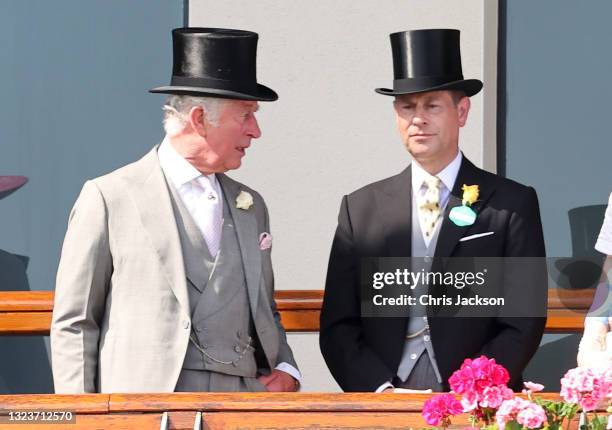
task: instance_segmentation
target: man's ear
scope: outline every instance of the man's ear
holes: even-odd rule
[[[206,116],[204,110],[202,106],[195,106],[190,109],[188,116],[189,122],[192,129],[198,133],[202,137],[206,137],[207,125],[206,120]]]
[[[471,106],[471,102],[469,97],[465,96],[458,101],[457,106],[458,118],[459,126],[462,127],[466,124],[468,116],[469,111]]]

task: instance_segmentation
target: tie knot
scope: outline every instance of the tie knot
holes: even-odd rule
[[[204,190],[211,189],[212,187],[209,178],[204,175],[199,176],[193,180],[193,183],[198,187]]]
[[[429,190],[440,189],[441,184],[441,180],[436,176],[431,176],[426,178],[425,178],[424,182],[426,186]]]
[[[194,187],[200,190],[199,194],[206,198],[208,200],[214,203],[218,200],[218,194],[216,189],[210,177],[205,175],[201,175],[193,180],[192,181]]]

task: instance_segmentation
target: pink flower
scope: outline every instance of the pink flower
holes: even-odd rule
[[[504,385],[500,385],[486,388],[483,394],[482,399],[479,403],[480,407],[491,408],[498,408],[504,400],[510,400],[513,396],[513,392],[508,388]]]
[[[494,359],[490,359],[485,356],[481,356],[473,360],[466,359],[459,370],[453,373],[449,381],[452,390],[457,393],[461,394],[467,391],[474,389],[481,395],[487,387],[505,384],[509,381],[509,375],[506,369],[502,366],[496,363]]]
[[[423,408],[422,415],[429,425],[438,426],[445,421],[447,421],[450,416],[461,414],[463,411],[461,404],[452,394],[447,393],[434,396],[426,401]]]
[[[536,383],[529,381],[523,383],[526,389],[532,392],[539,392],[543,390],[544,388],[545,387],[541,384]]]
[[[506,423],[515,417],[519,409],[518,404],[523,400],[517,397],[509,400],[503,401],[498,410],[496,414],[496,421],[499,429],[504,430]]]
[[[541,427],[546,420],[546,416],[545,412],[542,407],[534,403],[530,403],[519,411],[516,418],[517,422],[528,428],[533,429]]]
[[[470,367],[465,366],[465,361],[460,370],[454,372],[449,379],[449,383],[453,391],[458,394],[462,394],[472,390],[474,386],[474,382],[475,378]]]
[[[598,404],[599,404],[599,400],[590,393],[585,393],[582,397],[579,402],[580,405],[582,409],[586,412],[592,411],[596,409]]]
[[[513,395],[512,391],[504,385],[509,381],[509,375],[506,369],[502,366],[496,363],[495,359],[490,359],[485,356],[481,356],[475,359],[465,359],[460,369],[453,373],[449,380],[449,384],[454,392],[462,395],[461,403],[464,409],[464,412],[479,411],[479,408],[497,408],[503,400],[510,399]]]
[[[561,381],[561,395],[567,403],[579,404],[582,409],[586,412],[596,409],[598,404],[604,400],[610,393],[612,382],[612,378],[609,377],[609,372],[605,371],[597,371],[587,368],[575,368],[567,371]]]
[[[510,378],[508,372],[503,366],[499,365],[495,365],[495,366],[492,370],[492,380],[495,385],[503,385],[507,384]]]
[[[461,399],[461,404],[463,408],[463,412],[470,412],[477,408],[478,406],[478,396],[476,392],[474,391],[469,391],[464,394],[463,395]]]
[[[538,405],[518,397],[515,397],[508,400],[503,401],[496,414],[496,421],[499,429],[504,430],[506,423],[512,420],[515,420],[524,426],[530,428],[536,428],[541,426],[546,419],[545,411]]]

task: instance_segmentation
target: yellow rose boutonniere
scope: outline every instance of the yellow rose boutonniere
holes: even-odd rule
[[[465,183],[462,187],[463,192],[462,199],[462,205],[467,205],[471,206],[473,204],[478,200],[479,194],[479,185],[465,185]]]

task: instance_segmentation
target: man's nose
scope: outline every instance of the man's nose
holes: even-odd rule
[[[250,122],[249,127],[247,131],[250,137],[255,139],[259,138],[262,134],[261,130],[258,123],[257,119],[253,116],[251,121]]]
[[[419,126],[427,124],[427,121],[424,109],[418,107],[415,111],[414,115],[412,118],[412,124]]]

